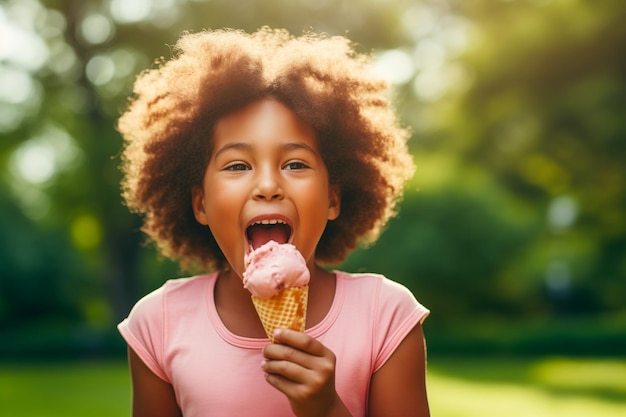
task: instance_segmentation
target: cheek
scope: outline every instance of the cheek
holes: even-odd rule
[[[207,214],[208,226],[214,238],[221,250],[227,261],[236,272],[241,273],[239,265],[243,265],[243,240],[239,232],[239,217],[240,211],[235,204],[232,204],[232,200],[228,199],[228,195],[221,193],[217,193],[204,201],[207,206]]]
[[[218,228],[226,226],[230,219],[234,218],[238,213],[236,206],[236,196],[227,188],[219,186],[214,187],[205,188],[206,193],[205,195],[204,202],[208,221],[211,228]]]
[[[320,186],[309,192],[303,193],[301,196],[302,206],[301,204],[302,215],[306,216],[307,221],[312,228],[319,229],[320,236],[328,220],[330,203],[328,192],[326,188]]]
[[[229,196],[223,194],[221,195],[212,196],[205,200],[205,204],[207,205],[207,217],[211,226],[223,227],[230,223],[232,219],[238,218],[238,211],[233,199],[228,197]]]

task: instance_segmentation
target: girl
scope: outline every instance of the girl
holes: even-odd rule
[[[387,84],[372,77],[368,57],[357,54],[345,38],[308,35],[295,38],[283,31],[265,28],[253,34],[227,30],[183,35],[177,44],[174,59],[142,74],[135,83],[134,98],[118,123],[126,144],[123,154],[123,194],[130,208],[144,215],[144,229],[165,255],[178,259],[184,268],[199,266],[214,273],[170,281],[140,300],[118,328],[127,342],[133,389],[133,417],[211,416],[334,416],[405,417],[429,415],[425,385],[425,350],[421,324],[429,312],[403,287],[377,274],[351,274],[323,269],[317,263],[339,262],[362,240],[373,240],[390,216],[413,167],[406,143],[408,132],[399,126],[386,98]],[[293,243],[305,258],[311,274],[305,333],[280,328],[275,334],[276,343],[269,343],[242,279],[245,252],[269,240]]]

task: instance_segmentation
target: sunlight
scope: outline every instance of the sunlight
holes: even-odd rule
[[[575,223],[578,213],[578,204],[572,197],[566,196],[560,196],[555,198],[550,202],[547,215],[548,219],[548,223],[551,228],[556,231],[562,231],[568,229]]]
[[[51,45],[51,58],[47,65],[49,69],[60,76],[69,75],[73,72],[78,72],[78,60],[74,51],[70,46],[63,42],[53,42]]]
[[[104,43],[112,37],[114,33],[114,27],[108,17],[99,13],[92,13],[83,19],[80,25],[80,33],[84,40],[93,45],[96,45]]]
[[[623,404],[608,402],[582,391],[570,394],[563,393],[557,397],[540,385],[496,381],[483,383],[466,379],[444,376],[432,370],[428,377],[428,389],[432,415],[443,417],[461,416],[466,417],[499,417],[503,416],[512,417],[551,417],[556,416],[581,417],[597,416],[610,417],[618,417],[623,416]],[[587,373],[568,373],[567,379],[584,379]],[[557,372],[562,372],[564,368],[560,368]],[[584,378],[575,378],[577,375]]]
[[[131,1],[125,0],[111,0],[110,5],[110,13],[117,22],[126,24],[139,22],[147,18],[151,12],[152,6],[152,0],[135,0]]]
[[[30,22],[35,20],[37,14],[37,10],[30,2],[26,2],[20,6],[16,5],[10,10],[11,14],[7,15],[4,9],[0,7],[0,62],[4,61],[10,65],[32,72],[41,68],[47,61],[49,54],[48,49],[44,41],[32,30]]]
[[[88,61],[86,68],[86,74],[89,81],[96,85],[103,85],[112,80],[115,74],[115,66],[113,60],[107,55],[96,55]]]
[[[548,386],[562,388],[599,390],[603,389],[615,391],[622,391],[626,398],[626,363],[620,361],[607,359],[605,360],[573,360],[564,358],[548,360],[542,362],[533,367],[532,374],[536,380]]]
[[[39,184],[46,182],[51,179],[55,171],[54,162],[54,150],[50,147],[43,144],[32,142],[28,142],[24,144],[13,154],[12,161],[13,172],[18,176],[30,183]]]
[[[414,5],[405,11],[401,20],[404,31],[413,39],[415,47],[413,53],[413,66],[416,73],[412,86],[415,96],[425,102],[435,102],[441,99],[449,93],[462,92],[466,91],[472,83],[472,76],[465,67],[453,61],[457,57],[466,51],[472,36],[472,27],[469,21],[453,14],[445,7],[433,3]]]
[[[71,137],[65,131],[49,124],[41,134],[34,137],[22,143],[13,153],[10,159],[9,168],[12,175],[19,181],[23,181],[35,185],[41,185],[50,181],[58,171],[69,168],[77,159],[79,155],[79,150]]]
[[[25,102],[34,94],[34,84],[33,80],[26,72],[9,67],[0,67],[0,101],[13,104],[17,104]]]
[[[8,162],[8,172],[11,178],[9,184],[16,199],[19,203],[23,212],[32,219],[36,220],[44,218],[50,212],[51,202],[51,197],[48,192],[48,187],[52,185],[55,178],[59,173],[73,168],[80,160],[81,152],[74,140],[66,131],[48,122],[39,133],[23,142],[10,154]]]
[[[438,17],[437,13],[433,7],[423,4],[414,4],[405,11],[401,20],[403,28],[415,42],[417,42],[432,32],[436,26]]]
[[[29,116],[39,109],[42,99],[42,90],[39,82],[34,79],[32,75],[43,67],[50,55],[49,50],[42,38],[36,34],[33,28],[33,23],[37,17],[46,17],[40,4],[33,1],[24,1],[6,6],[0,5],[0,132],[9,132],[15,129]]]
[[[399,49],[395,49],[381,52],[376,58],[374,72],[379,76],[394,84],[403,84],[407,82],[413,77],[415,70],[412,58],[409,54]]]

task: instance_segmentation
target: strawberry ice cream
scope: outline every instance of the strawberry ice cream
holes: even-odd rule
[[[269,241],[256,249],[250,251],[244,258],[245,270],[243,274],[244,287],[250,291],[252,301],[267,335],[271,342],[275,342],[274,333],[276,328],[286,328],[301,332],[305,330],[310,274],[305,260],[298,250],[293,245],[286,243],[280,244],[273,240]]]
[[[284,288],[303,287],[309,283],[310,275],[306,262],[298,250],[291,244],[280,244],[271,240],[260,247],[248,253],[244,258],[245,268],[243,275],[243,285],[251,294],[259,298],[268,299],[278,295]]]

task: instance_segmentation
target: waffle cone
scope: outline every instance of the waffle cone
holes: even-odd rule
[[[297,331],[303,332],[305,328],[305,322],[308,298],[308,285],[300,287],[285,288],[277,295],[269,299],[264,299],[253,295],[252,300],[267,335],[271,342],[274,342],[273,332],[277,328],[288,328]]]

